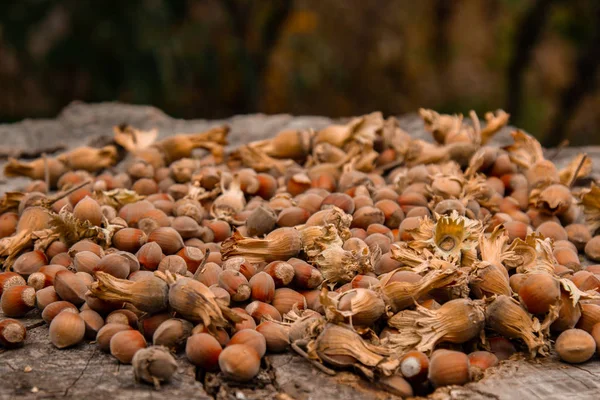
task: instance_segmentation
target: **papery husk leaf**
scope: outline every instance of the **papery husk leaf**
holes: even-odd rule
[[[50,182],[50,187],[55,187],[60,176],[67,171],[67,167],[60,160],[51,158],[42,157],[28,162],[18,160],[10,157],[8,161],[4,166],[3,172],[6,177],[27,177],[34,180],[45,180],[46,167],[48,166]]]
[[[416,268],[420,267],[425,264],[430,260],[434,258],[433,254],[427,249],[423,249],[419,251],[409,246],[408,242],[399,242],[392,244],[390,250],[392,258],[409,267]]]
[[[147,278],[143,284],[144,290],[135,289],[143,285],[140,282],[132,281],[125,279],[120,279],[101,271],[97,271],[95,274],[96,281],[89,286],[92,296],[102,300],[114,302],[126,302],[131,304],[141,311],[153,313],[166,309],[168,305],[168,300],[167,296],[168,290],[168,285],[163,280],[153,277]]]
[[[207,287],[201,283],[190,278],[181,277],[171,284],[169,291],[169,303],[172,309],[187,319],[201,322],[212,334],[216,333],[218,328],[227,328],[232,323],[240,322],[242,319],[233,311],[217,300],[213,292]]]
[[[360,151],[360,155],[354,158],[351,162],[355,170],[367,173],[374,171],[375,167],[375,162],[380,155],[370,147],[360,147],[356,144]]]
[[[236,230],[234,231],[233,235],[222,242],[221,249],[223,260],[237,256],[241,256],[245,257],[247,261],[252,263],[269,262],[279,260],[287,261],[288,259],[296,256],[302,249],[302,243],[299,232],[293,228],[280,228],[271,232],[263,239],[249,238],[245,237]]]
[[[398,120],[395,117],[391,116],[385,120],[381,134],[385,146],[394,149],[396,153],[397,159],[400,163],[404,163],[404,157],[408,149],[411,136],[399,126]]]
[[[114,137],[114,141],[130,152],[134,152],[148,147],[154,143],[158,134],[158,130],[156,128],[146,131],[139,130],[127,124],[122,124],[113,127]]]
[[[383,344],[402,352],[412,350],[421,351],[427,353],[431,352],[437,344],[444,342],[457,343],[463,343],[479,336],[485,325],[485,317],[483,304],[469,299],[456,299],[446,303],[436,310],[429,310],[416,304],[416,310],[407,310],[401,311],[388,320],[388,325],[399,330],[399,334],[392,334],[383,340]]]
[[[342,239],[339,236],[335,225],[331,224],[325,224],[327,225],[306,226],[306,225],[294,227],[299,231],[304,252],[307,256],[309,260],[312,260],[328,247],[335,246],[341,247],[343,243]]]
[[[199,182],[195,181],[191,186],[190,184],[188,192],[183,198],[188,199],[194,200],[199,202],[216,198],[222,191],[220,185],[216,185],[213,189],[209,191],[202,187]]]
[[[191,156],[194,149],[201,148],[211,151],[218,163],[223,154],[223,146],[227,144],[227,138],[230,128],[226,125],[212,128],[204,132],[192,134],[179,134],[168,137],[154,144],[153,147],[157,148],[164,154],[165,160],[168,164],[179,159]]]
[[[586,225],[593,235],[600,227],[600,186],[594,183],[592,183],[589,189],[585,189],[581,192],[579,204],[583,207],[583,212]]]
[[[489,235],[482,234],[479,238],[479,245],[480,257],[482,261],[486,261],[493,264],[504,265],[505,260],[513,264],[519,261],[514,251],[508,250],[509,237],[506,231],[502,225],[498,225]]]
[[[454,263],[460,263],[463,252],[476,248],[479,238],[483,231],[483,227],[480,221],[461,216],[454,210],[451,215],[436,216],[438,221],[434,223],[427,217],[423,218],[420,227],[410,231],[414,239],[408,244],[417,250],[428,248],[436,256],[446,261]]]
[[[525,169],[529,169],[534,164],[539,161],[544,160],[543,151],[540,143],[536,139],[520,130],[517,130],[511,133],[514,140],[513,144],[504,148],[509,152],[509,157],[512,162]]]
[[[562,289],[568,293],[572,303],[574,307],[583,299],[587,300],[592,299],[600,299],[600,295],[597,291],[593,290],[583,291],[578,288],[572,280],[566,278],[562,278],[558,280],[561,285]]]
[[[83,239],[90,239],[105,247],[111,246],[111,240],[114,233],[122,227],[109,224],[104,217],[104,224],[106,228],[99,227],[92,224],[87,220],[83,221],[77,218],[64,207],[58,214],[50,212],[50,226],[54,233],[57,233],[62,241],[69,246]]]
[[[446,268],[435,269],[426,274],[422,279],[415,283],[405,282],[389,282],[393,275],[398,270],[395,270],[381,277],[379,290],[382,295],[384,300],[389,307],[394,312],[410,307],[422,296],[434,289],[444,287],[461,281],[461,274],[457,267],[450,266],[447,264]]]
[[[32,239],[34,242],[34,250],[46,251],[46,250],[51,243],[60,239],[60,233],[55,232],[51,229],[44,229],[46,230],[34,231],[32,234]]]
[[[118,211],[121,207],[127,204],[134,203],[142,200],[147,196],[140,195],[135,191],[123,188],[118,188],[108,191],[95,191],[93,196],[96,201],[101,205],[106,205],[110,206],[114,208]]]
[[[464,203],[470,200],[475,200],[482,206],[487,208],[491,211],[497,211],[498,207],[496,203],[492,201],[494,192],[490,188],[487,183],[485,175],[481,174],[476,174],[465,181],[462,188],[461,197]]]
[[[348,161],[347,154],[344,150],[329,143],[324,142],[314,145],[312,151],[312,160],[314,164],[319,165],[324,164],[328,164],[332,166],[335,170],[339,170],[340,166]],[[336,174],[339,175],[339,172]]]
[[[273,138],[259,141],[251,142],[249,146],[260,149],[265,152],[268,156],[283,159],[300,159],[306,157],[310,150],[311,138],[314,133],[312,129],[304,130],[289,129],[289,130],[280,131]]]
[[[448,161],[451,159],[450,156],[449,148],[445,146],[440,146],[418,139],[414,139],[410,141],[405,157],[407,167],[425,164],[434,164]]]
[[[116,146],[111,145],[100,148],[94,148],[85,146],[76,148],[66,153],[61,154],[56,158],[60,161],[69,169],[74,170],[84,170],[90,172],[96,172],[110,167],[116,164],[118,156]]]
[[[508,296],[502,295],[490,300],[486,310],[486,326],[505,337],[509,339],[520,339],[524,341],[528,348],[532,359],[536,354],[547,355],[549,350],[549,344],[542,331],[542,327],[537,318],[533,317],[514,299]]]
[[[483,261],[477,263],[469,277],[469,284],[472,290],[471,291],[477,298],[488,297],[495,295],[504,295],[511,296],[512,292],[505,268],[500,264],[495,264]]]
[[[486,121],[485,127],[481,129],[480,133],[480,142],[483,146],[485,144],[509,122],[510,115],[503,110],[497,110],[495,114],[493,112],[489,112],[485,113],[484,117]]]
[[[523,240],[519,238],[514,239],[508,248],[508,251],[513,252],[515,256],[510,258],[505,258],[502,263],[509,269],[516,268],[518,273],[539,272],[545,272],[550,274],[554,274],[554,267],[557,263],[552,253],[552,245],[550,239],[544,238],[538,234],[534,233],[529,235]]]
[[[328,292],[327,288],[323,287],[320,297],[320,301],[324,308],[326,317],[329,322],[336,323],[349,323],[351,327],[355,325],[369,326],[375,323],[385,312],[385,303],[374,290],[360,288],[354,289],[338,294]],[[339,310],[339,303],[342,297],[351,295],[355,294],[350,301],[351,306],[349,310]]]
[[[24,249],[29,248],[32,244],[33,236],[33,232],[25,229],[11,236],[0,239],[0,257],[7,257],[1,263],[5,270],[9,270],[12,265]]]
[[[224,188],[224,182],[227,178],[227,173],[221,176],[221,190],[222,194],[214,200],[211,206],[210,213],[216,219],[222,219],[228,221],[232,219],[235,215],[243,210],[246,204],[244,192],[242,191],[238,175],[234,175],[230,183],[228,188]]]
[[[352,220],[352,216],[346,213],[338,207],[332,206],[331,208],[324,210],[318,212],[321,218],[310,225],[316,225],[325,226],[331,224],[335,227],[337,231],[339,236],[344,242],[352,236],[350,232],[350,228]]]
[[[419,111],[420,116],[423,120],[426,130],[432,133],[433,137],[438,143],[442,144],[446,143],[446,138],[459,132],[463,123],[463,118],[462,114],[454,115],[440,114],[433,110],[420,108]]]
[[[475,152],[469,161],[469,165],[465,171],[464,176],[468,179],[477,175],[477,171],[482,167],[484,161],[485,149],[482,148]]]
[[[399,365],[399,360],[392,360],[390,357],[392,353],[390,350],[382,346],[377,346],[364,341],[354,330],[339,325],[331,324],[327,324],[317,338],[311,341],[307,346],[308,354],[310,358],[330,365],[339,368],[346,368],[353,367],[359,369],[367,378],[372,379],[377,375],[381,375],[388,376],[393,374]]]
[[[25,197],[25,193],[19,192],[6,192],[0,199],[0,214],[7,212],[12,211],[16,212],[22,199]]]
[[[364,255],[357,255],[352,252],[344,250],[341,246],[336,245],[328,247],[314,258],[314,262],[320,270],[324,279],[329,283],[345,283],[351,281],[357,274],[366,274],[373,271],[373,266],[370,259]]]
[[[289,159],[283,160],[273,158],[269,156],[260,149],[258,149],[247,145],[245,146],[241,146],[233,153],[232,157],[240,159],[243,165],[253,169],[258,172],[266,172],[271,170],[275,170],[282,174],[284,174],[286,170],[295,164],[295,162]]]

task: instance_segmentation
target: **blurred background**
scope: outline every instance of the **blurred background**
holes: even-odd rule
[[[261,112],[323,115],[335,117],[357,115],[380,109],[388,116],[415,111],[420,107],[455,113],[475,109],[481,117],[485,111],[503,108],[512,114],[511,122],[530,131],[550,147],[568,139],[571,144],[600,144],[600,91],[598,84],[600,56],[600,1],[596,0],[262,0],[0,0],[0,123],[31,117],[53,117],[72,100],[91,102],[118,100],[124,102],[155,105],[176,118],[220,118],[235,114]]]

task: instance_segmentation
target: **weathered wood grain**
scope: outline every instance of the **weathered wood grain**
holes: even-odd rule
[[[24,320],[29,329],[25,347],[10,351],[0,350],[0,400],[17,399],[51,398],[102,399],[211,398],[222,399],[341,399],[349,400],[394,398],[351,372],[341,372],[334,377],[324,375],[298,356],[289,353],[267,357],[261,374],[251,384],[241,385],[223,381],[218,375],[197,376],[195,369],[179,355],[179,370],[174,381],[157,392],[150,386],[134,382],[131,366],[120,365],[113,357],[99,351],[95,345],[87,343],[68,350],[57,350],[48,342],[48,328],[35,312]],[[32,149],[63,144],[69,148],[90,143],[101,143],[112,136],[112,126],[121,123],[129,123],[141,129],[159,128],[160,138],[175,133],[186,133],[204,130],[212,126],[228,122],[232,129],[229,139],[232,146],[270,136],[282,129],[293,128],[319,128],[330,124],[333,120],[323,117],[306,117],[251,115],[234,117],[221,121],[192,120],[188,121],[173,119],[153,107],[135,106],[113,103],[91,105],[75,103],[65,109],[56,119],[29,121],[0,125],[0,143],[2,147]],[[588,400],[600,398],[600,361],[596,359],[583,365],[574,366],[561,363],[553,357],[531,361],[525,360],[506,362],[493,370],[481,381],[461,387],[442,388],[430,396],[436,399],[537,399],[552,400],[557,399]],[[600,147],[588,147],[551,150],[546,153],[560,166],[565,165],[576,153],[584,151],[595,160],[594,175],[600,176]],[[416,114],[400,118],[401,126],[416,137],[431,140]],[[27,182],[21,179],[9,180],[0,177],[0,193],[18,188]],[[499,145],[509,144],[509,129],[505,129],[493,142]]]

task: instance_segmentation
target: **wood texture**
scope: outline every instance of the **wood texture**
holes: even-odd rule
[[[24,320],[29,329],[24,348],[9,351],[0,349],[0,400],[40,398],[110,399],[208,399],[342,399],[349,400],[394,398],[351,372],[341,372],[335,377],[325,376],[301,358],[290,353],[266,357],[261,373],[251,384],[241,385],[223,381],[218,374],[197,375],[195,370],[183,357],[179,357],[179,370],[173,383],[163,385],[159,393],[147,385],[135,383],[131,366],[120,365],[113,357],[99,351],[95,345],[87,343],[68,350],[57,350],[48,342],[48,329],[36,312]],[[270,136],[282,129],[306,127],[319,128],[332,123],[330,119],[322,117],[306,117],[251,115],[234,117],[225,121],[183,120],[173,119],[153,107],[135,106],[112,103],[90,105],[75,103],[68,107],[54,120],[25,121],[13,124],[0,125],[1,150],[32,149],[63,145],[69,148],[90,143],[101,143],[112,136],[112,126],[126,122],[142,129],[158,127],[160,138],[171,134],[197,132],[222,123],[230,123],[232,130],[229,139],[232,146]],[[506,362],[489,372],[483,380],[460,387],[441,388],[429,397],[436,399],[542,399],[547,400],[560,399],[583,400],[600,399],[600,362],[596,356],[594,360],[582,365],[561,364],[554,356],[544,359]],[[559,165],[565,165],[577,152],[584,151],[595,160],[594,175],[600,176],[600,147],[552,149],[546,153]],[[416,114],[400,118],[402,127],[416,137],[430,139]],[[8,180],[0,177],[0,192],[17,189],[27,181],[22,179]],[[509,143],[509,129],[505,129],[494,141],[498,146]]]

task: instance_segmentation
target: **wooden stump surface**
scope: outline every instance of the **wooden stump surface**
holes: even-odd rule
[[[324,375],[298,356],[289,353],[267,356],[260,374],[250,385],[233,384],[222,380],[218,374],[199,375],[183,356],[178,356],[179,370],[171,384],[165,384],[159,392],[147,385],[135,383],[131,366],[121,365],[113,357],[98,350],[95,344],[86,343],[68,350],[57,350],[49,343],[47,326],[35,311],[23,321],[29,329],[25,347],[14,350],[0,350],[0,400],[68,398],[81,399],[205,399],[339,399],[350,400],[395,398],[350,372],[341,372],[334,377]],[[229,138],[231,147],[253,140],[269,137],[283,129],[311,127],[317,129],[328,125],[333,121],[325,117],[278,115],[244,115],[218,121],[173,119],[156,108],[112,103],[94,104],[72,103],[54,120],[27,120],[12,124],[0,124],[0,154],[10,154],[19,149],[37,149],[61,144],[69,148],[87,144],[102,143],[112,136],[112,126],[126,122],[140,129],[159,128],[159,138],[178,133],[197,132],[227,122],[232,128]],[[490,371],[481,381],[464,386],[439,389],[429,398],[438,399],[532,399],[555,400],[568,398],[572,400],[600,399],[600,362],[597,358],[582,365],[561,364],[554,355],[545,359],[509,361]],[[546,154],[561,167],[579,152],[586,152],[594,161],[594,176],[600,176],[600,147],[549,149]],[[432,140],[417,115],[400,117],[401,126],[415,137]],[[0,193],[22,187],[28,181],[24,179],[7,179],[0,175]],[[493,139],[496,145],[509,144],[509,127]]]

